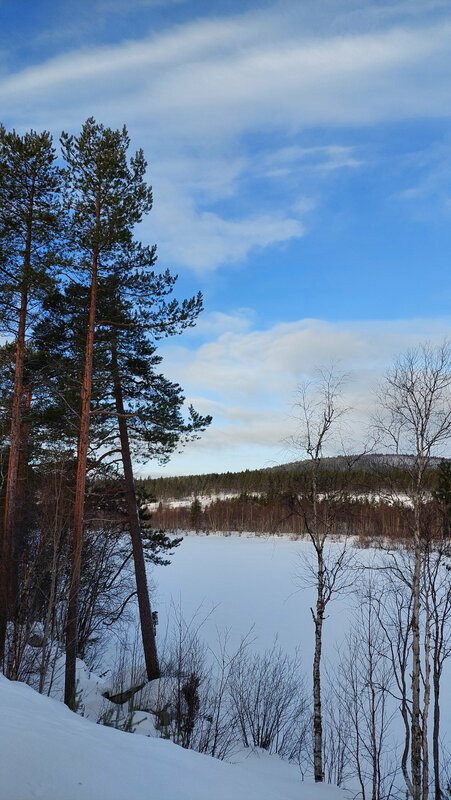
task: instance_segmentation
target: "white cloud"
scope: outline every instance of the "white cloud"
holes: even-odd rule
[[[246,258],[250,252],[301,237],[305,230],[299,219],[281,214],[258,214],[240,219],[226,219],[217,214],[196,210],[193,204],[188,202],[181,206],[173,202],[166,206],[162,204],[156,207],[154,218],[160,229],[159,246],[165,253],[165,258],[175,262],[188,264],[197,271],[205,272],[214,269],[222,264],[232,264]]]
[[[214,418],[212,426],[199,443],[192,444],[184,455],[173,460],[168,468],[169,472],[213,471],[256,467],[293,458],[284,442],[295,430],[295,412],[296,388],[302,380],[312,379],[319,368],[335,364],[338,372],[349,373],[350,377],[345,389],[344,403],[352,409],[348,424],[356,443],[364,441],[367,423],[374,408],[374,395],[377,385],[397,355],[425,340],[438,343],[451,334],[451,319],[434,320],[424,319],[392,321],[330,322],[319,320],[306,320],[278,325],[268,330],[237,330],[232,316],[230,329],[222,332],[216,339],[192,351],[177,344],[165,344],[164,369],[184,386],[189,400],[203,413],[211,413]]]
[[[266,170],[257,160],[242,156],[226,158],[210,156],[188,158],[180,155],[176,158],[151,166],[155,203],[151,217],[143,223],[143,234],[151,240],[156,229],[159,249],[166,262],[187,265],[198,272],[208,272],[224,264],[233,264],[248,257],[251,252],[302,237],[305,232],[304,218],[316,205],[314,198],[304,197],[296,199],[291,206],[279,211],[276,207],[271,213],[258,210],[258,198],[256,208],[239,209],[231,216],[205,210],[221,200],[229,201],[239,196],[241,186]]]
[[[276,10],[198,21],[140,40],[68,53],[4,78],[0,83],[0,95],[4,116],[14,115],[23,125],[50,123],[56,126],[75,111],[78,120],[94,107],[101,118],[117,122],[118,116],[153,128],[156,139],[170,135],[171,139],[193,143],[228,139],[263,126],[266,130],[277,125],[297,129],[313,124],[356,125],[428,115],[449,115],[449,44],[451,27],[449,21],[427,27],[396,28],[360,33],[310,37],[294,26],[292,17]]]
[[[267,176],[282,176],[291,174],[293,171],[305,173],[307,171],[327,175],[332,172],[346,168],[357,168],[363,166],[363,160],[356,155],[356,148],[347,146],[335,145],[304,147],[294,145],[281,148],[270,153],[263,161],[262,168]]]
[[[409,211],[415,219],[435,223],[440,215],[444,214],[449,218],[449,213],[451,170],[451,143],[449,136],[403,157],[407,175],[415,174],[415,183],[410,183],[406,185],[395,194],[395,198],[409,204]]]
[[[115,97],[115,116],[119,107],[126,118],[157,119],[173,137],[212,139],[230,137],[257,127],[290,126],[297,128],[319,124],[358,125],[425,115],[443,115],[451,91],[448,80],[450,23],[421,28],[396,28],[374,32],[310,39],[291,29],[289,16],[285,24],[282,15],[269,12],[192,23],[168,33],[114,46],[93,48],[61,56],[3,79],[0,84],[0,96],[5,114],[17,113],[22,105],[21,117],[42,118],[52,105],[60,118],[68,107],[98,105],[111,114],[110,98]],[[28,110],[23,109],[24,98],[31,104]]]
[[[239,333],[240,334],[246,333],[250,329],[254,315],[253,310],[248,308],[240,308],[233,313],[215,312],[203,313],[197,321],[195,327],[187,330],[183,337],[198,338],[208,338],[218,337],[227,332]]]

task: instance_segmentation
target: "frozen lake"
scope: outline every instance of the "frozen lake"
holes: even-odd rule
[[[253,649],[262,651],[272,646],[276,637],[282,649],[292,655],[298,648],[306,677],[310,676],[313,651],[313,623],[310,608],[314,602],[315,590],[305,585],[306,571],[305,560],[312,556],[312,547],[307,540],[294,541],[283,537],[260,537],[241,535],[193,535],[186,535],[180,547],[176,549],[170,567],[151,569],[149,577],[153,585],[153,608],[158,610],[159,620],[157,635],[159,649],[163,647],[168,630],[174,629],[175,619],[181,608],[184,621],[193,620],[194,629],[200,626],[199,635],[214,651],[218,651],[218,639],[228,632],[230,653],[250,631]],[[355,623],[355,614],[359,601],[356,593],[351,592],[335,598],[328,607],[324,629],[323,666],[333,676],[339,648],[345,644],[346,633]],[[451,659],[447,659],[442,680],[442,730],[451,731]],[[355,556],[360,565],[380,560],[380,551],[356,549]],[[357,568],[350,582],[357,587],[362,571]],[[331,545],[332,552],[342,547],[339,543]]]
[[[152,571],[152,580],[157,584],[152,603],[159,613],[158,639],[163,640],[167,625],[171,623],[176,609],[181,609],[186,622],[194,617],[196,626],[204,620],[199,634],[214,648],[219,636],[229,630],[230,646],[235,647],[250,630],[254,649],[263,650],[272,646],[276,635],[282,649],[290,653],[299,648],[303,663],[309,668],[313,644],[313,623],[310,609],[316,595],[313,589],[302,584],[305,576],[305,560],[313,550],[307,541],[295,541],[281,537],[226,536],[216,535],[203,536],[187,535],[180,547],[176,549],[170,566]],[[356,601],[353,595],[338,598],[330,604],[325,629],[325,645],[328,650],[339,645],[352,620]],[[332,545],[337,550],[341,545]]]

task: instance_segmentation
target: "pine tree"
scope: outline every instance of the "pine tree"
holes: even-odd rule
[[[200,295],[179,305],[174,299],[168,304],[165,299],[175,281],[167,272],[160,277],[151,270],[154,259],[153,250],[148,253],[147,270],[143,269],[143,251],[139,247],[140,267],[129,282],[117,281],[108,293],[108,320],[103,320],[104,334],[110,350],[110,363],[113,400],[117,418],[124,477],[125,496],[133,551],[144,655],[149,680],[159,676],[159,667],[146,576],[141,527],[133,474],[131,452],[139,453],[166,461],[172,451],[184,441],[194,437],[210,423],[210,418],[200,416],[191,407],[189,420],[185,421],[181,412],[184,399],[179,386],[170,382],[155,371],[162,358],[156,354],[152,339],[179,332],[193,323],[203,304]]]
[[[84,123],[80,136],[76,137],[63,133],[61,141],[66,167],[64,175],[66,208],[70,216],[70,245],[77,268],[77,280],[83,275],[89,288],[89,305],[87,311],[86,338],[80,408],[80,423],[77,458],[77,469],[73,525],[73,545],[66,636],[65,702],[70,708],[75,708],[76,670],[78,627],[78,603],[83,535],[85,494],[91,413],[92,378],[98,289],[120,257],[121,253],[132,241],[132,230],[151,206],[152,196],[144,181],[145,165],[142,151],[138,151],[134,157],[128,159],[129,138],[125,128],[114,131],[99,124],[91,117]]]
[[[157,371],[162,360],[156,351],[154,339],[179,332],[194,321],[202,306],[201,295],[179,303],[169,298],[175,279],[167,272],[160,276],[153,271],[154,248],[129,247],[125,265],[118,264],[115,271],[101,282],[97,297],[98,322],[93,359],[93,376],[91,400],[91,449],[101,450],[98,461],[120,456],[123,468],[123,497],[132,543],[144,655],[149,679],[157,677],[159,669],[146,576],[144,545],[155,563],[163,563],[156,557],[156,550],[172,548],[176,545],[169,538],[150,530],[148,520],[144,520],[136,495],[131,458],[155,459],[164,463],[174,450],[200,433],[211,421],[190,409],[186,419],[183,413],[184,398],[180,386],[169,381]],[[38,344],[54,364],[61,363],[56,373],[62,376],[64,385],[58,385],[56,395],[64,398],[63,408],[78,408],[73,391],[77,379],[75,366],[82,362],[83,340],[83,309],[86,305],[87,289],[71,285],[63,292],[54,293],[47,303],[47,318],[36,331]]]
[[[0,131],[0,270],[3,292],[0,308],[0,327],[2,332],[15,337],[15,363],[10,415],[9,452],[3,519],[0,583],[0,654],[4,651],[7,622],[11,615],[16,593],[14,575],[17,544],[17,519],[20,502],[18,495],[21,449],[24,436],[22,421],[23,409],[30,401],[30,395],[25,390],[23,381],[27,331],[31,317],[36,317],[40,302],[51,284],[51,266],[54,261],[53,253],[61,217],[58,196],[60,173],[55,164],[55,155],[50,134],[46,132],[39,134],[33,131],[20,137],[16,132],[7,132],[2,125]]]

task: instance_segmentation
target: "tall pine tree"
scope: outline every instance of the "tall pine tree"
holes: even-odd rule
[[[199,415],[191,407],[186,417],[183,412],[184,398],[180,386],[166,379],[159,371],[161,357],[156,350],[156,339],[179,332],[194,322],[202,307],[202,299],[200,295],[180,303],[170,297],[176,279],[167,272],[160,275],[153,271],[155,249],[133,245],[128,249],[125,264],[119,263],[98,287],[96,336],[93,357],[93,374],[91,399],[90,454],[88,473],[93,477],[100,474],[110,458],[114,463],[120,455],[123,471],[121,497],[132,544],[143,649],[148,679],[158,676],[159,668],[146,575],[144,548],[157,563],[156,552],[162,547],[169,549],[171,540],[152,530],[142,515],[136,496],[131,458],[165,462],[175,449],[198,435],[210,423],[210,418]],[[78,408],[74,391],[84,349],[84,310],[88,303],[88,288],[72,284],[63,292],[55,292],[46,303],[46,320],[36,329],[36,342],[51,364],[57,383],[54,395],[61,400],[55,409],[70,430],[70,417],[75,418],[74,411],[64,410]]]
[[[22,410],[30,401],[30,395],[25,390],[23,381],[27,330],[31,319],[35,318],[40,302],[51,284],[51,269],[60,220],[59,195],[60,173],[55,163],[55,155],[50,134],[31,132],[21,136],[14,131],[8,133],[2,125],[0,131],[0,270],[3,292],[0,304],[0,330],[15,337],[15,359],[14,380],[10,410],[9,452],[3,515],[0,581],[0,655],[4,652],[7,623],[14,607],[16,588],[14,579],[17,544],[18,509],[21,501],[18,495],[21,449],[23,440]]]
[[[211,421],[211,417],[202,417],[190,407],[188,421],[184,419],[181,411],[184,400],[180,386],[169,381],[155,371],[162,359],[155,351],[155,339],[176,333],[193,324],[202,307],[201,294],[179,304],[174,298],[168,302],[166,298],[172,291],[175,279],[169,272],[159,275],[153,271],[154,251],[138,247],[134,248],[134,258],[129,253],[129,262],[136,267],[127,280],[119,280],[119,273],[113,277],[104,298],[106,302],[105,317],[100,321],[102,338],[109,351],[109,361],[111,376],[112,406],[116,412],[123,469],[125,498],[133,550],[142,639],[147,672],[149,680],[159,676],[159,667],[147,584],[140,517],[136,496],[132,463],[132,451],[164,461],[183,442],[196,437]]]
[[[91,118],[86,121],[78,138],[63,133],[61,140],[66,167],[64,174],[66,207],[70,216],[70,245],[77,268],[77,281],[83,275],[89,290],[89,305],[86,311],[86,339],[81,393],[80,424],[77,458],[77,471],[74,509],[72,555],[66,638],[65,701],[69,707],[75,708],[77,641],[78,637],[78,602],[83,534],[85,494],[91,411],[92,376],[98,290],[125,248],[131,243],[133,228],[151,206],[151,193],[144,181],[145,163],[142,151],[138,151],[132,158],[128,158],[129,137],[125,128],[115,131],[98,124]]]

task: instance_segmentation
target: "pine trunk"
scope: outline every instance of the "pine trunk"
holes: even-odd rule
[[[15,522],[12,553],[9,568],[9,581],[11,602],[9,608],[9,620],[12,625],[12,640],[20,641],[22,624],[21,617],[21,586],[19,574],[20,566],[26,546],[28,533],[27,526],[26,490],[27,486],[29,461],[29,441],[31,425],[28,413],[24,415],[21,409],[21,429],[15,505]],[[8,654],[4,666],[5,674],[12,680],[18,680],[18,668],[20,661],[17,657],[17,653],[9,640]],[[28,412],[31,406],[31,391],[23,386],[23,408]]]
[[[120,438],[124,477],[126,505],[132,544],[141,630],[144,655],[148,680],[152,680],[159,677],[160,673],[151,607],[149,597],[140,523],[135,491],[127,422],[124,406],[121,379],[117,358],[117,353],[115,345],[113,345],[111,355],[111,363],[114,391]]]
[[[93,254],[91,269],[91,283],[89,316],[85,356],[85,367],[81,395],[81,408],[79,442],[78,446],[72,548],[71,566],[66,631],[65,697],[64,702],[74,711],[76,707],[76,661],[78,653],[78,601],[80,585],[81,560],[83,536],[85,495],[89,438],[92,374],[97,287],[98,252],[96,248]]]
[[[18,328],[16,343],[15,371],[12,403],[8,466],[4,509],[3,528],[3,536],[1,549],[0,600],[0,657],[3,662],[7,625],[14,602],[13,563],[15,552],[16,519],[17,505],[17,491],[21,437],[21,414],[23,390],[23,380],[28,299],[28,287],[31,262],[32,228],[32,220],[34,201],[34,180],[33,178],[30,193],[23,268]]]

